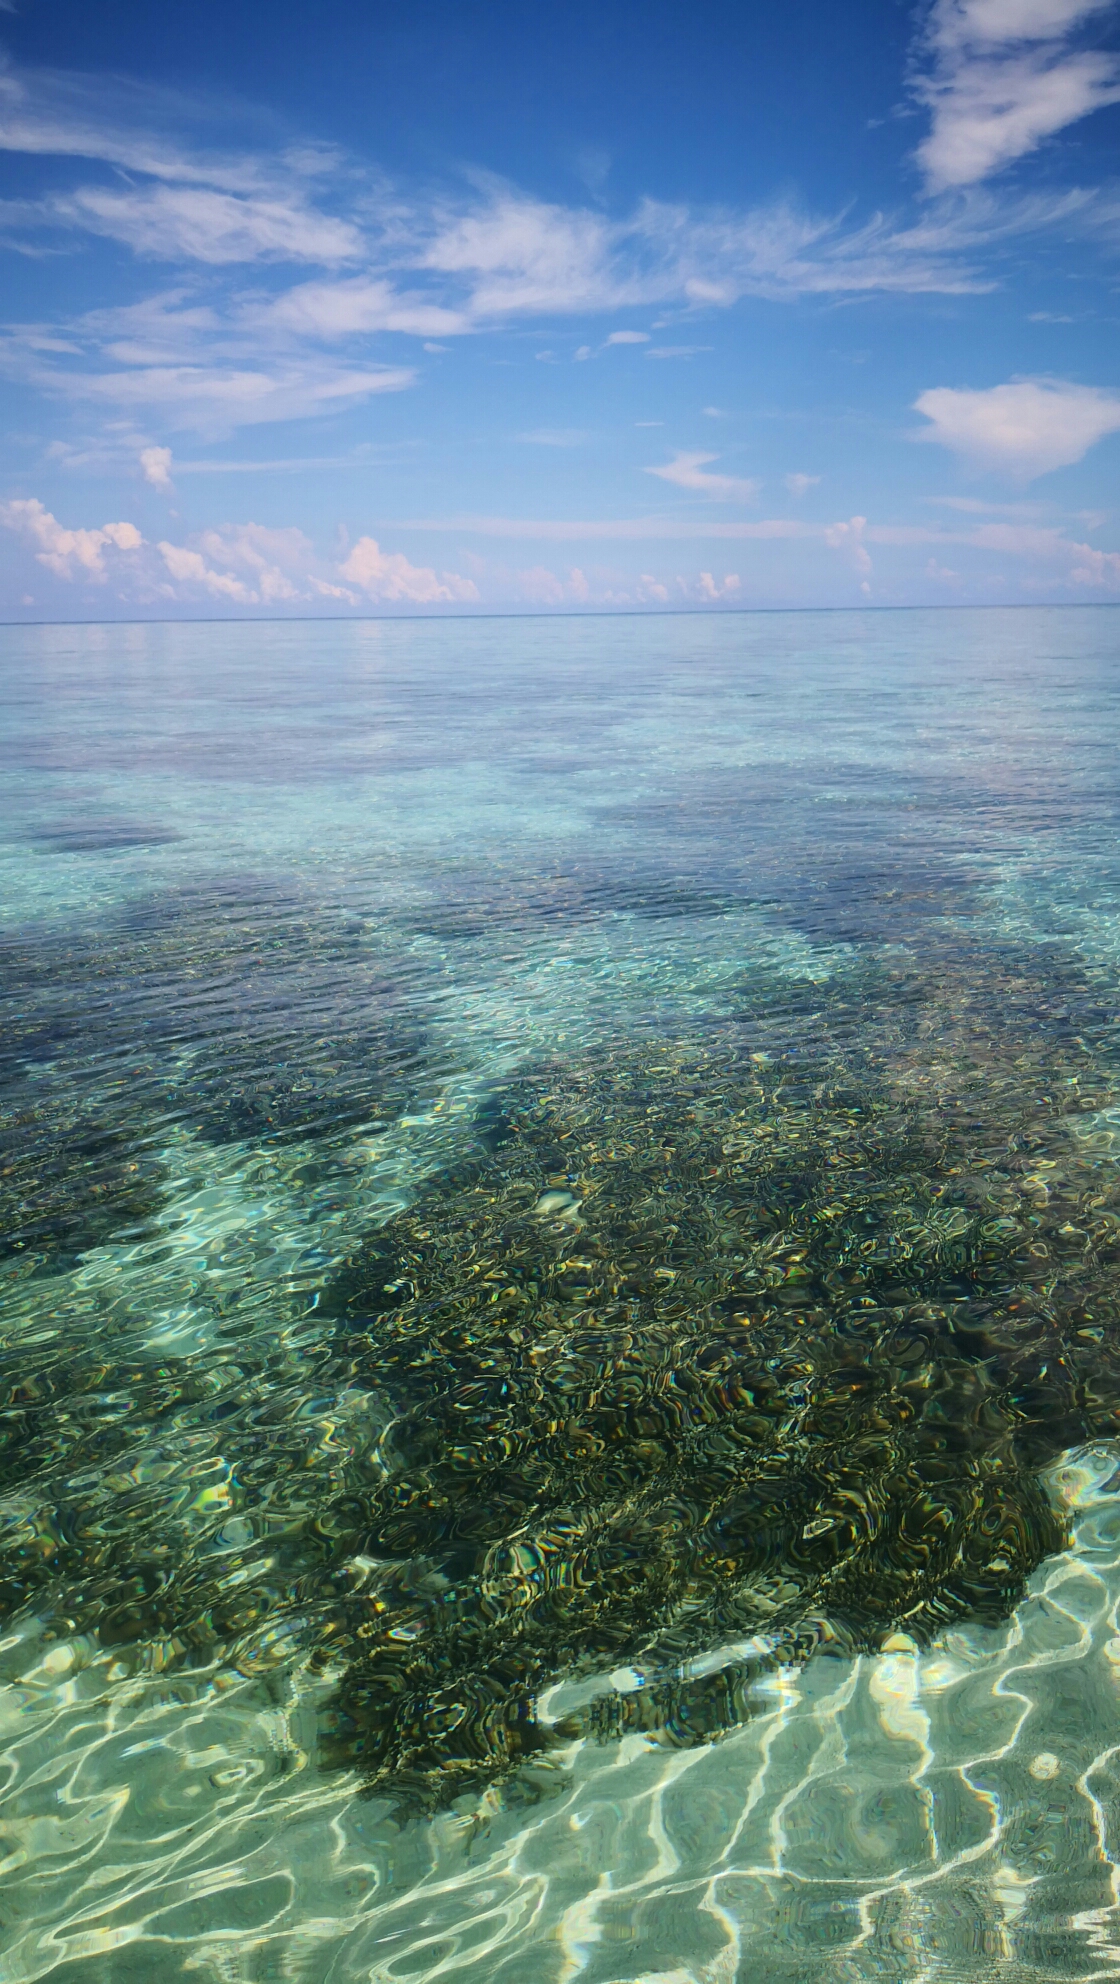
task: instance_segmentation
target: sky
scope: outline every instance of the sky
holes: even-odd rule
[[[1120,601],[1120,0],[787,1],[779,8],[718,0],[563,0],[397,0],[248,8],[207,0],[0,0],[0,620],[671,610]]]

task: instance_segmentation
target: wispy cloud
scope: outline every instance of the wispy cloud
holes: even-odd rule
[[[210,120],[189,100],[117,79],[9,70],[0,74],[0,148],[120,168],[129,182],[87,183],[8,205],[6,223],[26,233],[63,228],[120,240],[140,256],[216,269],[258,263],[351,264],[356,274],[300,287],[264,303],[291,332],[323,339],[394,329],[429,339],[523,316],[609,312],[670,303],[692,308],[730,305],[740,296],[965,290],[977,286],[966,244],[934,231],[899,228],[883,217],[853,227],[846,214],[812,216],[785,202],[739,212],[642,200],[628,216],[541,201],[493,179],[478,178],[465,201],[417,203],[320,145],[259,154],[202,143],[188,134]],[[625,330],[608,334],[608,343],[648,341],[647,333]]]
[[[383,331],[398,332],[425,340],[458,335],[471,328],[471,320],[464,310],[449,308],[420,293],[397,290],[385,279],[364,276],[338,281],[318,281],[299,284],[274,299],[249,300],[239,305],[235,315],[239,325],[259,333],[284,333],[329,342]]]
[[[475,175],[453,195],[405,195],[360,162],[313,143],[254,152],[212,142],[216,120],[189,100],[121,80],[0,71],[0,148],[59,161],[76,183],[8,204],[0,218],[32,248],[69,236],[108,237],[174,269],[159,290],[129,307],[10,327],[0,343],[0,366],[25,387],[138,423],[144,435],[192,430],[211,439],[243,426],[317,418],[411,386],[418,373],[401,359],[401,338],[437,353],[450,340],[543,319],[603,318],[602,327],[579,324],[577,360],[607,347],[633,345],[652,360],[684,358],[711,348],[695,342],[653,343],[648,332],[604,325],[655,307],[682,325],[748,297],[783,302],[890,294],[966,294],[992,287],[994,257],[1011,241],[1058,227],[1120,231],[1120,213],[1088,189],[1005,200],[980,190],[930,204],[912,225],[882,213],[857,222],[848,210],[814,215],[789,200],[743,209],[640,200],[627,211],[544,201],[496,179]],[[933,182],[955,187],[984,173],[949,169],[949,127],[959,130],[973,57],[988,69],[1022,47],[1052,68],[1098,56],[1067,41],[1102,11],[1087,0],[937,0],[926,40],[922,89],[935,112],[924,157]],[[755,491],[749,480],[705,473],[708,457],[682,455],[655,472],[684,490],[741,501]]]
[[[559,542],[664,540],[668,541],[707,540],[766,541],[820,535],[821,528],[790,518],[727,521],[690,518],[651,517],[580,519],[556,519],[467,514],[441,518],[397,519],[381,527],[404,531],[453,533],[512,540],[549,540]]]
[[[7,375],[52,397],[160,425],[169,432],[191,431],[216,439],[241,427],[305,418],[355,407],[375,395],[400,391],[412,385],[416,372],[410,367],[345,362],[281,332],[269,338],[230,315],[189,302],[175,292],[123,310],[96,312],[69,325],[66,339],[45,339],[39,327],[14,327],[0,341],[0,366]]]
[[[142,256],[216,264],[273,260],[333,264],[355,259],[362,250],[363,233],[351,218],[324,212],[312,198],[330,154],[313,147],[271,156],[234,151],[220,152],[165,135],[198,119],[196,106],[167,92],[113,78],[92,78],[56,71],[18,72],[0,71],[0,150],[77,159],[122,168],[133,184],[89,184],[24,205],[24,220],[41,226],[70,227],[120,240]]]
[[[932,505],[968,515],[992,515],[1028,517],[1035,518],[1045,513],[1045,505],[1025,502],[991,502],[979,498],[954,495],[933,496],[925,499]]]
[[[1113,53],[1082,46],[1083,32],[1109,11],[1113,0],[936,0],[925,30],[913,88],[932,115],[932,127],[915,154],[932,191],[972,185],[995,174],[1096,109],[1120,101],[1120,61]]]
[[[362,246],[358,229],[346,220],[317,212],[305,203],[277,197],[237,196],[210,187],[160,185],[125,190],[88,186],[54,200],[41,216],[120,241],[136,254],[165,262],[194,261],[215,265],[269,261],[333,264],[356,259]]]
[[[591,438],[587,430],[571,428],[539,428],[519,433],[515,438],[521,442],[551,447],[568,448],[583,445]]]
[[[936,388],[922,393],[913,405],[931,424],[913,438],[939,443],[978,468],[998,471],[1024,481],[1076,462],[1101,438],[1120,429],[1120,395],[1104,389],[1063,382],[1022,380],[983,390]]]
[[[762,485],[757,479],[741,478],[710,472],[705,465],[719,459],[717,455],[699,451],[695,452],[678,452],[669,463],[647,467],[645,472],[683,489],[726,500],[754,501]]]

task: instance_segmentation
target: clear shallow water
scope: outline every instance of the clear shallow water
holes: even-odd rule
[[[6,1028],[3,1492],[5,1977],[557,1978],[1092,1977],[1115,1969],[1118,1524],[1112,1267],[1120,967],[1116,616],[1092,610],[342,626],[13,629],[2,633]],[[610,1425],[624,1481],[577,1472],[533,1489],[571,1520],[607,1508],[610,1549],[549,1543],[508,1470],[469,1442],[450,1489],[408,1429],[443,1410],[416,1377],[452,1310],[474,1344],[544,1343],[551,1399],[568,1349],[645,1387],[642,1425]],[[633,1532],[618,1514],[675,1464],[661,1383],[618,1373],[618,1341],[691,1380],[723,1324],[742,1329],[760,1420],[734,1438],[761,1448],[798,1533],[729,1544],[727,1480],[693,1461]],[[402,1798],[403,1736],[354,1738],[354,1683],[375,1592],[406,1645],[450,1628],[449,1685],[417,1712],[449,1797]],[[387,1549],[386,1489],[423,1470],[426,1495],[458,1497],[450,1557],[429,1526]],[[545,1755],[504,1776],[509,1743],[470,1689],[526,1690]],[[927,1538],[973,1531],[1004,1501],[1017,1515],[968,1572]],[[603,1430],[581,1379],[560,1472]],[[513,1420],[485,1437],[551,1439],[515,1371]],[[695,1703],[705,1661],[739,1692],[700,1728]],[[839,1407],[833,1342],[878,1401]],[[913,1491],[924,1528],[907,1556],[886,1513]],[[849,1453],[868,1487],[844,1531],[836,1488]],[[494,1536],[462,1542],[501,1489],[518,1506]],[[477,1271],[494,1283],[493,1319],[455,1305]],[[449,1698],[474,1702],[475,1747],[456,1747]],[[681,1561],[700,1536],[690,1590],[640,1568]],[[593,1609],[556,1617],[566,1572]],[[653,1699],[684,1659],[693,1695]],[[532,1282],[533,1326],[509,1303]]]

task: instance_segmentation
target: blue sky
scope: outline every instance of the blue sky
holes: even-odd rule
[[[5,442],[0,477],[0,618],[13,619],[666,608],[1120,599],[1120,171],[1120,5],[1092,0],[935,0],[932,6],[790,0],[780,9],[707,3],[411,1],[408,8],[345,0],[328,10],[147,1],[0,0],[0,384]]]

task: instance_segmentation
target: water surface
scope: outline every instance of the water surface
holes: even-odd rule
[[[1091,1978],[1116,1969],[1120,1375],[1120,871],[1116,613],[1084,610],[7,629],[0,636],[4,860],[0,1551],[5,1979],[557,1979]]]

